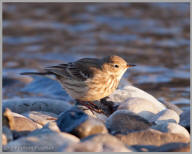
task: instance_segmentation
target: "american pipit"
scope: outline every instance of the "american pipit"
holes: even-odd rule
[[[110,95],[117,87],[121,78],[125,72],[129,67],[136,66],[132,64],[128,64],[123,58],[113,55],[115,56],[110,56],[102,58],[103,59],[89,58],[84,58],[74,62],[47,67],[45,68],[45,72],[25,72],[20,74],[25,75],[51,75],[49,74],[55,75],[57,80],[59,81],[62,86],[71,97],[75,99],[82,104],[86,105],[85,101],[86,102],[89,102],[88,108],[94,110],[94,104],[90,102],[94,101],[99,100]],[[99,110],[95,110],[96,112]]]

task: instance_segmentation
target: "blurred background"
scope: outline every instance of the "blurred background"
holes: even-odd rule
[[[41,70],[43,67],[72,61],[86,57],[101,57],[114,54],[121,56],[129,62],[138,66],[128,70],[121,81],[121,85],[126,85],[128,81],[135,86],[148,92],[160,100],[169,101],[181,107],[185,107],[189,106],[190,100],[190,10],[189,3],[3,3],[3,98],[24,97],[29,95],[20,91],[29,81],[19,75],[20,72]]]

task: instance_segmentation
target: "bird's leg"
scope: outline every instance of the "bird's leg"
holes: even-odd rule
[[[102,113],[104,112],[100,109],[97,108],[99,107],[92,102],[88,102],[78,101],[78,103],[82,105],[87,107],[89,110],[94,111],[98,113]],[[92,111],[92,113],[93,113],[93,112]]]
[[[91,105],[92,110],[98,113],[104,113],[101,108],[96,105],[92,102],[86,102]]]

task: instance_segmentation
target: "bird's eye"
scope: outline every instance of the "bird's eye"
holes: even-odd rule
[[[116,64],[113,66],[117,68],[120,66]]]

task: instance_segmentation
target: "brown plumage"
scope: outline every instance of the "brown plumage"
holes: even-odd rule
[[[101,59],[91,58],[84,58],[77,61],[66,64],[61,64],[56,66],[52,66],[45,68],[45,72],[38,72],[40,73],[31,72],[21,73],[24,75],[35,74],[39,75],[43,75],[54,74],[59,82],[60,82],[62,86],[71,97],[77,100],[82,101],[88,101],[88,102],[102,99],[103,98],[110,95],[117,87],[122,76],[129,67],[135,66],[136,65],[127,64],[127,62],[122,58],[118,56],[109,56]]]

